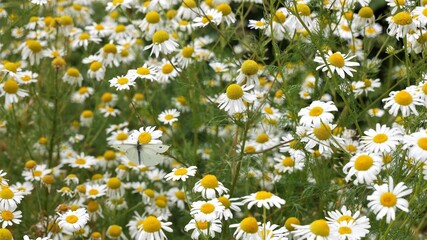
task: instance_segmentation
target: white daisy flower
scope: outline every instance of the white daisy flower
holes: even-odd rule
[[[342,137],[334,136],[332,133],[336,126],[337,125],[325,123],[322,123],[318,125],[313,125],[308,129],[306,134],[301,140],[302,142],[306,142],[305,147],[308,151],[313,151],[316,145],[320,154],[327,153],[331,153],[333,146],[337,148],[344,145]]]
[[[412,15],[409,12],[405,11],[401,11],[392,16],[391,16],[386,19],[388,23],[387,34],[391,36],[395,36],[398,39],[405,37],[410,31],[416,31],[416,27],[414,23]]]
[[[292,153],[292,154],[288,156],[284,155],[279,155],[278,157],[274,158],[275,163],[274,168],[279,173],[291,173],[298,170],[300,171],[304,169],[305,163],[305,155],[302,151],[298,150]]]
[[[368,196],[367,199],[369,201],[368,206],[376,215],[376,219],[379,220],[386,216],[386,222],[389,223],[395,219],[395,213],[397,208],[403,211],[408,212],[409,211],[408,206],[409,204],[407,200],[403,199],[403,197],[412,193],[412,189],[410,189],[401,182],[394,186],[393,179],[389,176],[389,182],[381,185],[374,184],[374,190],[373,194]]]
[[[268,222],[262,224],[260,227],[258,232],[260,239],[265,240],[285,240],[289,239],[287,237],[289,233],[287,229],[283,226],[280,226],[276,224],[272,224],[269,220]]]
[[[158,139],[162,137],[162,131],[154,129],[157,127],[153,126],[147,126],[146,128],[142,127],[138,129],[140,130],[133,130],[130,135],[128,141],[133,144],[137,141],[141,144],[162,144],[162,141]]]
[[[253,85],[258,86],[260,85],[258,77],[258,73],[259,69],[258,63],[253,60],[246,60],[241,64],[241,68],[238,71],[239,74],[236,78],[237,83],[240,84]]]
[[[412,158],[418,162],[423,162],[423,163],[427,162],[427,130],[423,129],[420,130],[404,137],[403,139],[406,149],[408,149],[408,156]]]
[[[221,220],[226,220],[231,219],[233,218],[233,214],[231,210],[233,210],[237,212],[241,212],[241,210],[239,206],[243,205],[240,201],[240,199],[238,198],[230,198],[230,195],[227,194],[217,198],[218,201],[224,206],[224,210],[220,212],[219,213],[218,218]]]
[[[57,220],[58,226],[66,231],[74,232],[84,227],[87,223],[89,219],[89,215],[86,210],[87,209],[81,208],[76,209],[78,210],[72,211],[74,210],[69,210],[65,213],[61,214],[62,213],[58,213],[59,216]]]
[[[385,113],[384,110],[383,110],[379,108],[373,108],[368,110],[368,114],[372,117],[382,117],[384,114]]]
[[[150,55],[150,56],[154,54],[156,58],[158,57],[160,52],[166,55],[171,53],[175,51],[178,46],[178,43],[171,39],[168,32],[164,30],[159,30],[154,33],[152,37],[152,41],[153,43],[145,47],[144,46],[144,50],[152,49]]]
[[[390,128],[385,125],[380,125],[378,122],[375,129],[370,129],[364,132],[365,136],[361,137],[361,143],[364,150],[370,152],[379,154],[384,153],[389,153],[394,150],[395,150],[399,143],[402,136],[400,129],[394,128]]]
[[[259,240],[261,239],[258,233],[261,223],[257,221],[254,217],[246,217],[240,223],[234,224],[232,224],[228,227],[233,228],[237,228],[234,233],[233,236],[236,240]]]
[[[22,213],[23,212],[19,211],[3,209],[4,210],[0,210],[0,221],[2,225],[1,226],[2,228],[6,228],[7,226],[18,225],[21,223]]]
[[[69,67],[63,77],[63,81],[73,85],[78,85],[79,87],[81,86],[83,81],[83,77],[77,68],[71,67],[70,68]]]
[[[153,66],[150,66],[146,63],[144,63],[144,65],[136,69],[132,69],[127,72],[126,76],[135,80],[137,78],[146,79],[151,81],[155,81],[156,80],[156,76],[158,73],[157,67]]]
[[[334,120],[334,115],[330,112],[334,111],[338,111],[337,107],[335,106],[334,102],[331,101],[327,102],[317,101],[313,101],[310,105],[310,106],[303,108],[298,112],[298,116],[302,117],[301,118],[299,123],[305,126],[309,126],[313,124],[318,125],[322,123],[330,123]]]
[[[171,172],[165,175],[164,178],[168,181],[172,180],[173,181],[179,181],[177,180],[185,181],[191,176],[195,176],[197,168],[196,166],[191,166],[187,168],[187,167],[174,168]]]
[[[7,80],[0,84],[0,97],[5,96],[5,103],[4,105],[6,109],[11,105],[9,104],[17,103],[19,98],[21,98],[25,97],[29,95],[27,91],[20,88],[18,82],[11,78]]]
[[[193,230],[191,236],[191,238],[196,240],[201,239],[201,235],[203,236],[207,236],[211,238],[215,238],[216,234],[221,233],[222,228],[222,224],[220,220],[216,219],[212,221],[197,221],[193,218],[183,229],[187,232]]]
[[[202,179],[197,182],[196,183],[193,189],[193,192],[199,192],[201,193],[203,198],[207,199],[211,199],[216,197],[217,195],[220,196],[224,194],[222,193],[227,193],[229,190],[223,186],[223,184],[217,180],[216,176],[210,174],[206,175],[202,178]]]
[[[343,167],[343,172],[347,175],[345,179],[348,183],[353,175],[357,176],[353,183],[356,185],[360,184],[369,184],[373,183],[377,179],[377,175],[380,173],[382,164],[382,158],[375,154],[371,153],[365,153],[361,152],[352,157],[348,163]]]
[[[333,227],[338,227],[337,231],[341,227],[334,224],[347,223],[351,226],[348,227],[351,228],[346,230],[344,225],[342,230],[347,233],[350,234],[354,232],[358,232],[354,234],[360,234],[361,238],[362,237],[369,233],[370,224],[369,220],[370,219],[365,216],[360,216],[360,211],[356,211],[353,215],[349,209],[348,211],[346,206],[343,206],[340,210],[330,211],[328,211],[328,215],[326,218],[330,224],[332,224],[336,226]]]
[[[257,30],[262,29],[260,30],[267,28],[268,26],[268,25],[265,20],[266,19],[262,18],[259,20],[249,20],[248,28],[252,29],[256,29]]]
[[[220,212],[222,212],[223,211],[225,207],[216,199],[212,199],[208,201],[197,201],[192,203],[191,206],[191,211],[190,213],[196,221],[206,221],[210,222],[216,220],[214,219],[218,219]]]
[[[389,97],[382,100],[385,104],[383,109],[388,109],[388,111],[392,116],[397,116],[399,109],[403,117],[406,117],[412,114],[418,115],[418,111],[416,109],[416,105],[424,105],[424,103],[417,93],[415,88],[408,87],[404,90],[398,91],[394,91],[390,92]]]
[[[274,207],[281,208],[282,205],[284,205],[286,201],[270,192],[266,191],[258,191],[258,192],[250,194],[250,195],[242,197],[242,204],[244,204],[248,203],[248,209],[255,205],[259,208],[264,207],[264,208],[269,209],[274,206]]]
[[[357,55],[351,56],[349,56],[350,53],[345,54],[347,55],[342,55],[341,52],[333,52],[329,50],[324,56],[326,63],[321,56],[317,56],[315,57],[314,61],[321,64],[321,65],[316,68],[316,70],[317,70],[321,69],[323,72],[327,72],[328,77],[332,77],[332,74],[336,71],[340,77],[344,79],[346,74],[350,76],[351,77],[353,76],[352,72],[356,72],[356,70],[350,67],[360,66],[361,65],[357,62],[353,62],[349,60],[353,59]],[[318,53],[318,55],[322,54]]]
[[[43,56],[43,51],[42,51],[45,44],[46,43],[35,40],[30,39],[21,44],[18,49],[22,51],[21,56],[23,60],[28,59],[29,59],[30,65],[37,65],[41,62],[40,61]]]
[[[99,197],[105,196],[107,191],[107,186],[104,184],[86,184],[86,197],[90,199],[95,199]]]
[[[227,88],[225,93],[221,95],[218,99],[220,109],[224,109],[226,111],[231,115],[233,115],[236,113],[240,113],[244,112],[247,108],[243,101],[250,103],[254,102],[256,100],[256,96],[247,92],[254,87],[253,85],[247,86],[245,85],[241,86],[237,84],[230,84]]]
[[[166,234],[165,236],[164,231],[170,232],[174,231],[169,226],[173,225],[172,224],[171,222],[164,222],[163,219],[164,218],[152,216],[149,216],[139,222],[141,222],[138,226],[138,232],[136,238],[137,239],[151,239],[162,240],[167,239]]]
[[[294,237],[298,237],[295,239],[316,239],[327,240],[331,240],[335,239],[331,230],[331,225],[325,220],[323,219],[319,219],[314,221],[310,224],[308,225],[298,225],[292,224],[292,225],[295,229],[296,230],[292,231]]]
[[[219,25],[221,22],[222,17],[222,13],[214,9],[210,9],[203,15],[199,17],[194,18],[193,22],[193,26],[196,27],[205,27],[210,24],[212,23],[213,24]]]
[[[178,110],[174,109],[168,109],[159,114],[158,119],[161,122],[165,124],[171,125],[175,122],[178,121],[178,117],[180,116],[180,112]]]
[[[116,87],[116,90],[120,91],[123,90],[129,90],[130,88],[130,86],[135,86],[136,83],[135,82],[134,78],[130,78],[126,76],[120,76],[118,77],[114,77],[113,79],[109,80],[110,86],[111,87]]]

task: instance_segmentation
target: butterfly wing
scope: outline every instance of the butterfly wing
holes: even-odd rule
[[[147,145],[141,145],[142,147],[141,156],[143,164],[147,166],[153,166],[161,162],[164,158],[165,157],[160,154],[165,152],[169,149],[169,145],[149,144],[145,144]]]
[[[138,165],[142,164],[139,161],[137,145],[135,144],[115,144],[111,146],[118,150],[126,153],[126,157],[131,161],[136,164]]]

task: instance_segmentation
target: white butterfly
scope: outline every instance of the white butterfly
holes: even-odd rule
[[[111,146],[120,151],[125,152],[129,160],[139,165],[141,163],[147,166],[153,166],[161,162],[164,157],[160,154],[167,151],[171,147],[167,145],[155,144],[140,144],[139,144],[138,140],[136,144],[115,144]]]

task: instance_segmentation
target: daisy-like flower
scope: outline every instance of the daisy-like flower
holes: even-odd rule
[[[57,220],[58,226],[64,230],[67,231],[73,232],[78,230],[84,227],[87,223],[89,219],[89,215],[86,210],[87,209],[81,208],[76,209],[78,210],[72,211],[74,210],[69,210],[63,214],[59,213],[58,214],[59,216]]]
[[[144,63],[144,65],[136,69],[132,69],[127,72],[126,76],[130,78],[136,79],[137,78],[146,79],[151,81],[155,81],[156,80],[156,76],[158,72],[157,68],[154,66],[150,66],[146,63]]]
[[[100,113],[105,117],[115,117],[117,116],[121,113],[120,110],[116,109],[113,107],[110,106],[107,106],[99,108]]]
[[[194,219],[198,221],[206,221],[210,222],[216,219],[218,219],[219,214],[224,210],[224,206],[216,199],[212,199],[208,201],[199,201],[193,202],[191,206],[191,210],[190,214],[193,215]]]
[[[0,196],[0,209],[13,211],[17,208],[17,204],[19,204],[23,198],[23,194],[15,189],[5,185],[1,185]]]
[[[107,191],[107,196],[109,196],[111,198],[119,199],[123,196],[125,192],[125,188],[123,183],[119,178],[115,177],[111,177],[111,178],[104,180],[106,181]]]
[[[207,174],[209,175],[205,175],[202,179],[197,182],[196,183],[193,189],[193,192],[199,192],[201,193],[203,198],[207,199],[211,199],[216,197],[217,195],[220,196],[228,192],[228,189],[224,187],[222,183],[218,181],[215,175]]]
[[[424,105],[424,103],[417,92],[415,88],[408,87],[404,90],[398,91],[394,91],[390,92],[389,97],[382,100],[385,104],[383,109],[388,109],[389,113],[394,116],[398,116],[399,109],[402,114],[402,117],[406,117],[412,114],[418,115],[418,111],[416,109],[416,105]]]
[[[11,226],[15,224],[19,225],[21,221],[22,216],[22,212],[20,211],[11,210],[3,209],[5,210],[0,210],[0,220],[2,228],[6,228],[7,226]]]
[[[122,240],[127,240],[127,238],[124,233],[121,226],[117,225],[110,225],[107,230],[106,232],[106,236],[111,239]]]
[[[111,87],[116,87],[116,90],[120,91],[123,90],[129,90],[130,88],[130,86],[135,86],[136,83],[135,82],[134,78],[133,78],[126,76],[120,76],[118,77],[114,77],[113,79],[109,80],[110,86]]]
[[[274,206],[274,207],[281,208],[282,205],[284,205],[286,201],[270,192],[266,191],[258,191],[258,192],[250,194],[250,195],[242,197],[242,204],[244,204],[248,203],[248,209],[253,208],[251,207],[255,205],[259,208],[264,207],[264,208],[269,209]]]
[[[195,49],[191,46],[186,46],[182,48],[182,50],[175,56],[174,57],[174,61],[178,63],[181,68],[185,68],[193,61],[194,57]]]
[[[340,223],[344,222],[349,224],[352,231],[347,231],[347,233],[348,233],[358,232],[354,234],[360,234],[361,238],[362,237],[369,233],[370,224],[369,220],[370,219],[365,216],[360,216],[360,211],[356,211],[353,215],[349,209],[348,211],[346,206],[344,206],[340,209],[342,210],[328,211],[329,218],[328,215],[326,218],[330,224]],[[337,226],[338,230],[341,226]],[[341,230],[344,230],[345,226],[343,226],[344,228]],[[358,230],[353,230],[353,229],[357,229]]]
[[[382,32],[383,28],[380,24],[376,23],[369,25],[365,27],[363,31],[360,33],[364,36],[370,38],[375,38],[379,36]]]
[[[321,239],[323,240],[334,239],[336,238],[332,238],[331,227],[326,220],[322,219],[321,219],[313,221],[310,225],[298,225],[292,224],[292,226],[296,229],[292,232],[294,236],[298,238],[296,239]]]
[[[391,11],[392,14],[396,13],[396,11],[409,7],[412,3],[412,0],[385,0],[390,8],[392,8]]]
[[[275,171],[276,169],[278,173],[291,173],[298,170],[302,170],[304,168],[305,164],[304,162],[305,158],[305,154],[301,151],[297,151],[293,152],[290,156],[281,155],[275,158],[274,159],[274,160],[276,164],[274,165]]]
[[[373,108],[368,110],[368,114],[372,117],[382,117],[384,114],[385,113],[384,110],[383,110],[379,108]]]
[[[163,177],[168,181],[173,180],[171,181],[176,181],[180,180],[185,181],[191,176],[194,176],[196,173],[197,167],[195,166],[191,166],[187,168],[186,167],[174,168],[171,173],[169,173]]]
[[[337,107],[335,105],[332,101],[327,102],[317,101],[313,101],[310,105],[310,106],[303,108],[298,112],[298,116],[302,117],[301,118],[299,123],[305,126],[310,126],[311,124],[318,125],[321,123],[330,123],[334,120],[334,115],[330,112],[334,111],[338,111]]]
[[[30,195],[32,191],[34,188],[33,184],[31,182],[27,182],[19,183],[21,182],[17,182],[10,187],[15,189],[23,195],[26,196],[26,195]]]
[[[174,78],[178,76],[181,69],[177,68],[176,69],[176,64],[173,59],[170,63],[167,59],[162,59],[161,63],[159,65],[159,70],[156,76],[157,81],[160,83],[167,83],[174,79]]]
[[[281,228],[278,224],[273,224],[269,221],[264,224],[264,223],[260,226],[258,234],[259,234],[260,239],[265,240],[285,240],[289,239],[287,237],[289,233],[287,229],[283,226]]]
[[[258,63],[253,60],[247,60],[242,63],[241,67],[238,71],[239,74],[236,78],[237,83],[240,84],[253,85],[258,86],[259,84],[258,74],[259,68]]]
[[[16,78],[19,83],[22,84],[26,85],[27,84],[35,83],[37,82],[38,74],[30,71],[20,71],[16,73]]]
[[[214,9],[210,9],[203,15],[199,17],[194,18],[193,22],[193,26],[196,27],[205,27],[211,23],[214,24],[219,25],[221,22],[222,17],[222,13]]]
[[[178,110],[174,109],[168,109],[159,114],[158,119],[161,122],[165,124],[171,125],[175,122],[178,121],[178,117],[180,116],[180,112]]]
[[[364,93],[366,96],[369,92],[373,92],[377,89],[375,88],[379,88],[381,85],[380,79],[370,79],[366,78],[361,81],[359,81],[355,83],[356,89],[353,89],[353,93],[354,92],[356,96],[358,96]]]
[[[172,224],[171,222],[164,222],[162,218],[153,216],[149,216],[144,219],[141,222],[138,226],[138,233],[136,239],[149,239],[162,240],[167,239],[167,238],[163,231],[171,232],[173,231],[169,226],[173,225]]]
[[[370,129],[364,132],[365,136],[362,137],[361,143],[364,150],[369,152],[381,154],[382,153],[389,153],[394,150],[395,150],[402,136],[402,134],[400,130],[396,128],[390,128],[385,125],[381,125],[377,123],[376,125],[376,129]]]
[[[70,68],[69,67],[63,77],[64,82],[66,82],[73,85],[78,85],[79,87],[82,85],[83,77],[77,68],[71,67]]]
[[[154,54],[156,58],[158,57],[160,52],[167,55],[175,51],[178,46],[178,43],[171,39],[168,32],[164,30],[159,30],[154,33],[152,37],[152,41],[153,43],[145,47],[144,50],[152,49],[150,55],[151,56],[154,52]]]
[[[407,200],[403,198],[403,197],[412,193],[412,189],[410,189],[401,182],[394,186],[393,180],[390,176],[388,183],[380,185],[375,184],[374,187],[375,190],[372,195],[367,196],[367,200],[369,201],[368,206],[376,215],[376,219],[379,220],[386,216],[386,222],[389,223],[395,219],[395,213],[397,208],[403,211],[408,212],[409,211],[408,206],[409,204]]]
[[[22,175],[26,181],[39,181],[46,175],[50,174],[53,171],[50,169],[48,169],[46,164],[38,164],[40,165],[36,165],[35,167],[28,170],[24,171]]]
[[[183,229],[187,232],[193,230],[191,236],[191,238],[197,240],[197,239],[201,239],[200,236],[208,236],[212,238],[215,238],[216,233],[221,233],[221,221],[217,219],[216,219],[212,221],[197,221],[193,218]]]
[[[237,212],[240,212],[241,210],[239,206],[243,205],[242,204],[239,198],[230,198],[230,195],[227,194],[217,198],[217,199],[224,207],[224,209],[221,213],[220,211],[218,217],[221,221],[222,219],[226,220],[231,219],[233,218],[233,214],[231,210],[233,210]]]
[[[403,141],[404,141],[405,146],[409,151],[409,157],[410,157],[419,162],[427,163],[427,131],[426,129],[422,129],[409,135],[405,137]]]
[[[259,20],[249,20],[248,28],[252,29],[256,29],[257,30],[261,29],[261,30],[266,28],[267,26],[268,28],[268,25],[265,20],[266,19],[262,18]]]
[[[370,184],[377,179],[377,176],[381,170],[382,163],[382,159],[378,155],[371,153],[361,153],[357,154],[351,158],[349,162],[343,167],[343,172],[347,175],[345,179],[348,182],[354,174],[357,178],[354,180],[354,184],[357,185],[360,183]]]
[[[22,44],[18,49],[22,50],[22,54],[21,56],[23,60],[28,59],[29,59],[30,65],[38,65],[43,55],[43,49],[44,43],[41,42],[37,40],[30,39],[23,43]]]
[[[25,97],[29,95],[27,91],[20,88],[18,82],[11,78],[7,80],[0,84],[0,97],[5,96],[5,108],[9,107],[10,104],[17,103],[19,98],[21,98]]]
[[[106,195],[107,190],[107,186],[104,184],[87,184],[86,187],[86,197],[91,199],[95,199],[102,196]]]
[[[322,57],[320,56],[316,56],[314,60],[316,62],[322,64],[315,69],[317,70],[321,69],[323,72],[327,72],[328,77],[332,77],[332,74],[336,71],[340,77],[344,79],[346,74],[350,76],[351,77],[353,76],[352,72],[356,72],[356,70],[350,67],[360,66],[359,62],[355,62],[349,61],[352,59],[357,56],[349,56],[350,52],[343,56],[340,52],[333,52],[329,50],[324,56],[326,63],[324,61]],[[319,52],[318,55],[320,54]]]
[[[78,154],[80,155],[76,155],[64,160],[64,163],[68,164],[72,167],[74,168],[87,169],[95,165],[95,158],[92,156],[88,156],[83,153]]]
[[[241,113],[245,111],[247,107],[244,103],[244,101],[248,103],[253,103],[256,99],[256,95],[247,92],[254,87],[253,85],[247,86],[245,85],[241,86],[237,84],[232,84],[227,87],[226,92],[221,95],[218,99],[220,109],[224,109],[226,111],[231,115],[233,115],[236,113]]]
[[[84,86],[80,87],[78,91],[74,92],[72,96],[71,97],[71,101],[77,103],[82,103],[94,93],[94,89],[90,87],[89,87]]]
[[[140,28],[145,35],[146,37],[150,37],[158,30],[162,27],[162,22],[161,24],[162,19],[160,14],[156,11],[151,11],[146,13],[145,18],[141,21],[137,22],[138,27]]]
[[[310,129],[307,130],[306,136],[301,139],[302,142],[307,142],[305,148],[312,151],[317,145],[319,153],[328,153],[332,152],[332,146],[338,147],[343,146],[343,139],[339,137],[332,134],[332,131],[335,129],[336,125],[326,123],[322,123],[318,125],[312,125]]]
[[[260,222],[257,221],[256,218],[252,217],[246,217],[239,223],[230,225],[230,228],[237,228],[234,233],[233,236],[236,240],[241,240],[239,239],[246,240],[256,240],[260,239],[258,232],[260,228]]]
[[[334,234],[336,239],[343,240],[359,240],[365,237],[369,232],[370,231],[358,225],[356,222],[352,221],[342,221],[340,222],[335,222],[331,223],[331,229]]]
[[[158,139],[162,136],[162,131],[158,130],[155,130],[156,126],[147,126],[146,128],[142,127],[138,129],[140,130],[133,130],[130,136],[128,141],[129,141],[134,144],[136,143],[132,141],[137,141],[141,144],[162,144],[162,141]]]
[[[410,31],[416,31],[416,26],[414,23],[412,15],[409,12],[405,11],[401,11],[392,16],[391,16],[386,19],[388,23],[387,34],[391,36],[395,36],[398,39],[405,37]]]
[[[227,3],[219,3],[215,8],[217,11],[222,13],[222,17],[221,22],[223,22],[225,21],[227,25],[229,25],[233,24],[236,20],[235,15],[232,11],[232,10],[231,6]]]

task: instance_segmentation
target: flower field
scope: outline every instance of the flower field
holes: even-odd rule
[[[142,0],[2,0],[0,8],[0,240],[23,240],[114,239],[123,240],[204,239],[294,240],[427,239],[427,69],[427,1],[389,0]]]

